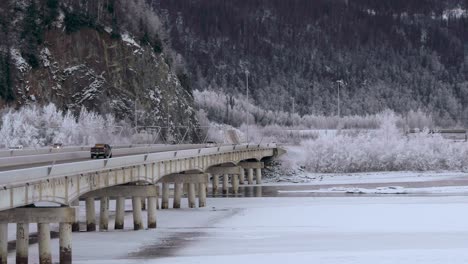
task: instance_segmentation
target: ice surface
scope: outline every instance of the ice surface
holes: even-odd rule
[[[158,211],[158,230],[131,231],[131,213],[127,212],[126,223],[126,231],[117,231],[73,234],[73,249],[74,263],[278,263],[390,263],[426,264],[443,263],[468,263],[468,197],[360,197],[326,198],[208,198],[209,207],[198,209],[162,210]],[[163,253],[164,245],[170,246],[171,237],[178,237],[180,244],[175,246],[173,251]],[[32,259],[37,260],[37,244],[30,247]],[[59,241],[53,239],[52,248],[57,251]],[[144,252],[154,247],[154,252]],[[58,257],[54,251],[54,260]]]

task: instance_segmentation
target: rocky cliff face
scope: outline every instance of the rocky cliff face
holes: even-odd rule
[[[124,8],[124,4],[119,5],[119,1],[71,1],[57,1],[56,15],[48,26],[44,21],[48,11],[49,1],[31,1],[17,3],[2,3],[1,12],[11,18],[16,18],[10,25],[4,21],[3,35],[11,36],[9,41],[2,41],[2,61],[9,61],[10,68],[6,68],[4,62],[0,68],[3,75],[8,74],[8,82],[3,81],[2,90],[10,89],[10,94],[2,93],[2,102],[17,106],[33,103],[44,103],[53,102],[63,109],[79,110],[83,106],[102,114],[111,113],[120,119],[126,119],[133,122],[136,105],[138,125],[145,126],[188,126],[192,127],[197,125],[193,106],[193,98],[189,89],[183,88],[164,51],[152,44],[147,32],[134,32],[130,26],[126,26],[124,18],[117,24],[116,19],[120,13],[114,9]],[[35,4],[39,14],[32,19],[42,28],[39,42],[32,47],[21,42],[31,40],[28,36],[24,36],[26,21],[30,15],[30,4]],[[98,21],[91,21],[94,13],[85,11],[90,4],[105,10],[97,14]],[[112,2],[112,11],[111,7],[107,4]]]

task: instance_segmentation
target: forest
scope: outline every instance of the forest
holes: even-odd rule
[[[468,123],[468,31],[468,1],[408,0],[385,1],[371,0],[291,0],[241,0],[229,1],[189,0],[185,1],[153,0],[152,4],[158,12],[169,35],[163,41],[171,45],[185,60],[192,89],[218,91],[230,95],[245,95],[247,79],[251,98],[259,107],[274,111],[294,112],[300,115],[337,115],[338,88],[340,92],[341,115],[359,115],[374,114],[389,108],[399,113],[421,110],[432,114],[438,125],[445,127],[458,125],[463,126]]]

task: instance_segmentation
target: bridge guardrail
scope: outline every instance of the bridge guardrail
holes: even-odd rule
[[[0,167],[10,166],[14,166],[30,164],[52,162],[69,160],[73,159],[88,158],[90,154],[89,150],[85,151],[67,152],[61,153],[57,153],[38,155],[17,156],[13,157],[8,157],[0,158]],[[127,148],[117,148],[112,151],[114,155],[122,155],[141,154],[145,152],[158,150],[163,151],[167,150],[168,151],[174,149],[174,145],[152,145],[150,146],[142,146]],[[185,144],[181,147],[197,147],[200,145],[194,144]]]
[[[69,146],[58,149],[54,149],[50,147],[46,147],[33,149],[6,150],[0,150],[0,158],[14,157],[35,155],[52,154],[66,153],[71,152],[85,151],[89,151],[92,146]],[[113,148],[116,149],[132,148],[147,147],[149,144],[128,144],[126,145],[114,145]],[[157,145],[164,145],[162,144],[154,144],[150,146]]]

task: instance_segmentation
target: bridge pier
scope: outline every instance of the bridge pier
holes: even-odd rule
[[[219,182],[219,175],[217,174],[212,174],[212,191],[213,193],[217,193],[218,192]]]
[[[134,230],[139,230],[143,229],[142,218],[141,197],[134,197],[133,196],[132,201],[133,216]]]
[[[8,224],[6,223],[0,223],[0,264],[7,264],[8,252]]]
[[[174,201],[173,208],[180,208],[180,204],[181,196],[185,193],[187,193],[188,203],[189,208],[196,208],[196,197],[198,192],[200,206],[206,206],[206,193],[208,180],[208,176],[206,173],[202,173],[191,171],[183,173],[176,173],[166,176],[158,181],[163,184],[163,186],[174,182]]]
[[[253,170],[254,169],[250,168],[246,170],[248,170],[248,184],[251,185],[253,184]]]
[[[173,204],[173,208],[179,208],[181,207],[181,203],[182,189],[182,184],[180,183],[175,183],[174,186],[174,195]]]
[[[196,201],[195,203],[196,198],[195,189],[195,184],[193,183],[188,183],[188,204],[189,208],[195,208],[196,206]]]
[[[240,162],[239,165],[240,166],[245,169],[248,169],[248,182],[249,184],[253,184],[253,177],[254,169],[256,172],[256,184],[261,184],[262,182],[262,176],[261,169],[264,168],[264,163],[262,162],[254,161],[256,162],[243,161],[245,162]]]
[[[101,197],[100,200],[100,214],[99,231],[106,231],[108,230],[109,214],[109,197]]]
[[[199,198],[198,196],[199,203],[199,207],[205,207],[206,205],[206,184],[204,183],[199,183]]]
[[[256,184],[261,184],[262,182],[262,175],[261,168],[256,168]]]
[[[157,201],[157,197],[148,197],[147,221],[148,221],[147,225],[149,229],[153,229],[157,227],[156,213]]]
[[[239,176],[239,183],[243,185],[245,180],[245,170],[242,168],[241,168]]]
[[[17,223],[16,240],[16,263],[19,264],[27,264],[28,262],[29,236],[29,223]]]
[[[75,220],[72,224],[72,232],[78,232],[80,231],[79,216],[79,212],[80,204],[79,206],[79,201],[78,199],[70,203],[70,207],[74,208],[75,210]]]
[[[233,190],[233,193],[236,194],[238,193],[239,187],[239,175],[237,174],[232,174],[231,177],[231,182]]]
[[[114,229],[119,230],[124,229],[125,208],[125,197],[117,197],[116,202],[116,209],[115,224]]]
[[[133,217],[134,225],[134,230],[138,230],[143,229],[142,216],[142,199],[148,198],[148,228],[155,228],[156,224],[156,215],[157,201],[159,190],[157,185],[122,185],[118,186],[114,186],[101,189],[90,192],[83,195],[80,197],[86,199],[87,207],[87,222],[91,221],[95,217],[92,213],[94,210],[94,197],[100,197],[101,204],[100,215],[100,230],[107,230],[108,226],[108,218],[109,198],[116,198],[116,214],[115,229],[124,229],[125,204],[125,200],[128,196],[132,198]]]
[[[39,262],[42,264],[52,264],[51,250],[50,243],[51,238],[50,237],[50,228],[49,223],[39,223],[37,224],[38,228],[38,240],[39,258]]]
[[[60,264],[71,264],[72,262],[72,246],[71,242],[72,234],[72,224],[63,222],[59,224],[59,252]]]
[[[96,221],[95,208],[95,204],[94,197],[89,197],[87,198],[86,199],[86,228],[87,232],[96,231]]]
[[[162,200],[161,209],[168,209],[169,207],[169,183],[162,183]]]
[[[228,188],[229,178],[229,174],[224,174],[223,177],[223,183],[222,190],[223,194],[227,194],[228,192],[229,186]]]
[[[8,243],[7,228],[8,223],[16,223],[16,263],[28,263],[29,247],[29,223],[37,223],[38,231],[38,243],[39,263],[44,264],[52,264],[50,228],[50,223],[60,223],[59,235],[60,243],[60,263],[66,264],[71,263],[72,259],[71,248],[72,224],[75,220],[75,208],[67,207],[47,207],[39,208],[33,207],[31,208],[17,208],[4,211],[0,211],[0,264],[6,264],[8,255],[7,248]],[[62,253],[62,245],[67,245],[66,255]]]

